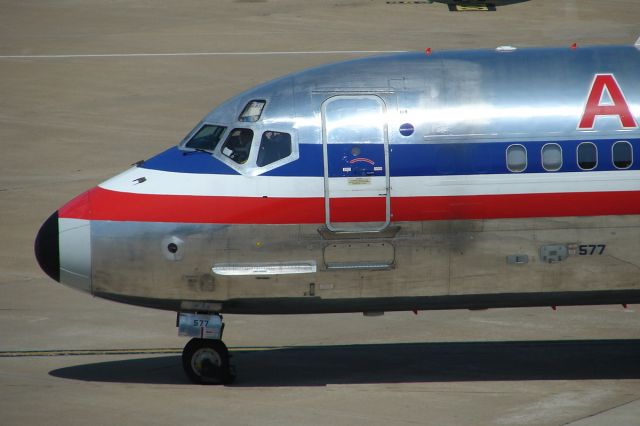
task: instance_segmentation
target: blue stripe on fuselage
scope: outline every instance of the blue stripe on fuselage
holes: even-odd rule
[[[509,145],[518,144],[526,147],[528,164],[523,173],[548,173],[542,166],[541,148],[548,143],[556,143],[562,147],[563,166],[556,173],[581,171],[577,163],[577,148],[580,143],[586,141],[592,142],[598,147],[598,163],[594,171],[617,170],[612,161],[612,144],[620,140],[631,142],[633,148],[634,162],[629,169],[640,170],[640,161],[635,160],[640,153],[640,139],[619,139],[600,140],[574,140],[539,142],[497,142],[430,144],[390,144],[389,160],[391,176],[424,176],[490,174],[513,174],[506,167],[506,151]],[[186,152],[174,147],[146,161],[141,167],[172,172],[206,174],[239,174],[238,172],[210,155],[200,152]],[[265,176],[323,176],[323,161],[322,144],[299,144],[300,158],[263,174]],[[336,156],[334,164],[343,163],[344,149],[329,150],[330,155]]]
[[[143,168],[164,171],[182,173],[235,175],[241,174],[235,170],[207,153],[195,151],[183,151],[177,147],[173,147],[145,161],[140,167]],[[262,175],[269,176],[323,176],[322,145],[300,144],[300,158],[266,173]]]
[[[195,151],[185,151],[181,150],[177,147],[173,147],[145,161],[140,167],[142,168],[172,172],[185,173],[212,174],[224,174],[231,175],[239,173],[227,165],[205,152]]]

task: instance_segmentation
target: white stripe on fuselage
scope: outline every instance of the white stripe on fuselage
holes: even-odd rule
[[[324,193],[324,182],[322,177],[289,177],[267,176],[249,177],[241,175],[204,174],[181,173],[139,168],[133,168],[100,184],[102,188],[116,191],[143,194],[164,195],[219,196],[258,197],[264,196],[290,198],[322,197]],[[144,182],[138,184],[136,180],[145,177]]]
[[[583,172],[551,173],[465,175],[410,177],[391,178],[393,196],[407,197],[414,196],[443,196],[486,195],[564,193],[629,191],[640,190],[640,170],[621,171]]]
[[[640,190],[640,171],[634,170],[619,171],[550,173],[431,176],[391,177],[391,195],[399,197],[485,195],[551,193],[632,191]],[[133,168],[100,184],[102,188],[115,191],[141,194],[164,195],[213,196],[303,198],[324,197],[324,177],[252,176],[232,175],[178,173],[142,168]],[[361,184],[353,185],[354,192],[345,191],[349,186],[349,178],[333,178],[341,181],[338,197],[362,197],[371,195]],[[138,183],[137,179],[145,177],[144,182]]]

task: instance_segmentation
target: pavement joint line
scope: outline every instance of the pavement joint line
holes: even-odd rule
[[[116,58],[139,57],[171,57],[194,56],[264,56],[287,55],[305,55],[328,54],[367,54],[406,53],[409,51],[403,50],[330,50],[328,51],[277,51],[255,52],[198,52],[154,53],[124,53],[102,54],[51,54],[29,55],[0,55],[0,59],[71,59],[94,58]]]
[[[0,351],[0,358],[42,357],[84,356],[109,355],[124,355],[147,354],[180,354],[184,350],[181,348],[150,348],[148,349],[96,349],[78,350],[74,349],[70,350],[42,350],[20,351]],[[235,352],[247,351],[254,352],[288,348],[286,347],[279,347],[230,347],[228,351]]]

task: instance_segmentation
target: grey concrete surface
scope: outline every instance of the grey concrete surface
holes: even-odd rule
[[[630,424],[640,416],[639,308],[611,306],[540,309],[395,313],[372,319],[355,314],[317,316],[227,316],[226,342],[232,347],[239,374],[237,384],[227,387],[190,386],[182,375],[178,352],[185,341],[175,336],[174,315],[96,300],[50,281],[39,271],[32,254],[33,239],[41,222],[65,201],[121,170],[176,143],[211,108],[229,96],[272,77],[322,63],[350,58],[358,54],[316,53],[280,55],[32,57],[39,55],[89,55],[215,52],[307,52],[361,50],[409,50],[492,47],[504,44],[531,46],[633,43],[640,34],[640,13],[634,0],[536,0],[504,7],[493,13],[450,13],[443,4],[392,5],[376,0],[293,1],[289,0],[153,1],[12,1],[0,0],[0,301],[0,424],[19,424],[312,424],[555,425]],[[150,349],[150,353],[44,356],[48,351],[55,350]],[[24,351],[46,351],[37,357]]]

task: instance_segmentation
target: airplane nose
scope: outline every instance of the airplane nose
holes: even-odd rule
[[[59,243],[58,212],[56,211],[44,222],[39,231],[36,238],[34,248],[36,258],[41,269],[50,277],[56,281],[60,282],[60,268]]]
[[[89,198],[86,193],[72,200],[49,217],[42,225],[36,237],[34,248],[36,258],[42,270],[51,278],[63,284],[82,291],[91,292],[92,279],[91,262],[91,229],[90,220],[81,218],[82,212],[90,208]]]

